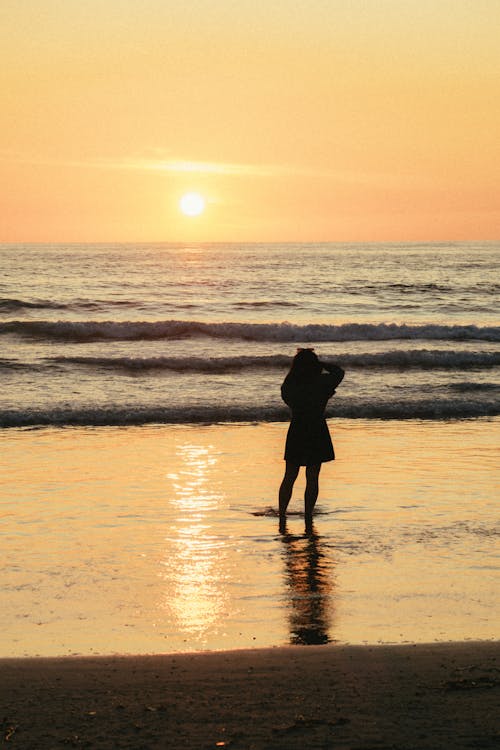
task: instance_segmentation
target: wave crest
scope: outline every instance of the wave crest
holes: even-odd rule
[[[146,357],[64,356],[54,357],[49,360],[61,364],[73,364],[91,367],[130,371],[134,372],[153,370],[160,370],[177,372],[216,373],[234,372],[249,369],[287,369],[291,363],[291,356],[277,354],[265,356],[243,356],[204,358],[198,357]],[[344,368],[425,369],[446,369],[491,368],[500,366],[500,352],[460,352],[436,350],[425,350],[401,351],[400,350],[377,353],[344,354],[340,357],[335,357]]]
[[[0,413],[0,427],[6,428],[36,426],[122,426],[154,424],[197,424],[278,422],[289,421],[289,411],[283,407],[227,406],[213,406],[197,405],[192,407],[160,407],[138,406],[63,408],[5,410]],[[333,416],[337,418],[391,420],[449,420],[500,416],[500,404],[497,400],[476,402],[450,399],[426,399],[413,401],[339,403],[335,406]]]
[[[347,323],[338,325],[320,324],[298,325],[286,322],[274,324],[258,323],[208,323],[197,321],[168,320],[155,322],[141,321],[136,322],[130,321],[113,322],[107,321],[9,321],[0,323],[0,334],[9,333],[24,336],[66,340],[73,342],[107,340],[149,340],[174,339],[203,336],[219,339],[308,343],[315,342],[378,341],[393,340],[437,340],[460,341],[471,340],[500,341],[500,326],[452,325],[416,325],[380,323],[376,324]]]
[[[14,312],[26,309],[66,309],[68,305],[44,300],[37,300],[31,301],[14,298],[0,298],[0,312]]]

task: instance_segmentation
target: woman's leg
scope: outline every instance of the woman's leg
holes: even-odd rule
[[[280,517],[284,517],[292,494],[293,486],[299,472],[299,466],[287,461],[286,464],[285,474],[279,489],[279,513]]]
[[[311,520],[315,504],[318,496],[319,486],[319,475],[321,467],[321,462],[320,464],[310,465],[306,466],[306,478],[305,501],[305,514],[306,520]]]

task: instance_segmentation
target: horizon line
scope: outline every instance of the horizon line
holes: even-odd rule
[[[55,240],[0,240],[0,245],[17,245],[21,244],[40,245],[60,244],[71,245],[91,245],[114,244],[128,245],[139,244],[178,244],[205,245],[222,244],[226,245],[235,244],[253,245],[260,244],[294,244],[298,245],[319,244],[466,244],[475,242],[486,243],[500,243],[500,238],[482,238],[474,237],[465,239],[391,239],[369,240],[356,239],[346,240],[335,239],[323,240],[300,240],[296,239],[268,240],[215,240],[163,239],[108,240],[104,239],[100,240]]]

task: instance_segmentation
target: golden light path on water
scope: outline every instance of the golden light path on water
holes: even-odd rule
[[[199,445],[187,443],[176,446],[176,464],[180,465],[177,472],[167,474],[167,479],[171,480],[173,491],[170,502],[175,511],[176,522],[168,541],[168,548],[161,564],[164,569],[159,575],[168,582],[163,601],[161,605],[177,625],[179,630],[192,635],[201,635],[222,617],[225,601],[225,589],[221,575],[225,556],[223,542],[212,531],[213,527],[208,518],[220,506],[223,499],[222,493],[213,491],[212,476],[217,459],[213,446]]]
[[[214,445],[186,443],[177,446],[175,462],[179,467],[179,471],[167,474],[167,479],[172,483],[171,508],[177,521],[166,541],[168,545],[159,575],[166,583],[165,596],[159,604],[171,622],[173,628],[202,642],[211,630],[220,630],[232,608],[227,584],[238,583],[238,574],[242,574],[234,560],[228,560],[229,555],[239,555],[234,539],[225,539],[214,533],[213,514],[226,509],[227,499],[222,490],[214,493],[213,489],[217,484],[217,471],[220,458]],[[323,549],[321,540],[317,533],[307,535],[291,533],[288,524],[280,537],[285,587],[282,598],[286,609],[291,643],[327,643],[330,639],[332,578],[331,563]]]

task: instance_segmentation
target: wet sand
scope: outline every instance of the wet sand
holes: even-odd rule
[[[127,655],[255,648],[330,641],[349,645],[483,641],[497,638],[500,615],[498,595],[498,421],[447,423],[333,421],[331,426],[339,459],[323,468],[314,537],[304,538],[303,499],[304,477],[301,471],[290,507],[286,534],[279,534],[275,509],[283,468],[282,451],[287,424],[172,426],[133,428],[6,430],[0,436],[0,459],[3,568],[0,611],[0,657]]]
[[[468,642],[457,644],[382,646],[315,646],[155,656],[0,660],[2,738],[12,748],[42,750],[62,747],[116,749],[188,748],[194,750],[209,748],[338,748],[354,750],[427,748],[431,750],[473,748],[484,750],[498,747],[500,732],[498,709],[500,670],[498,642]]]

